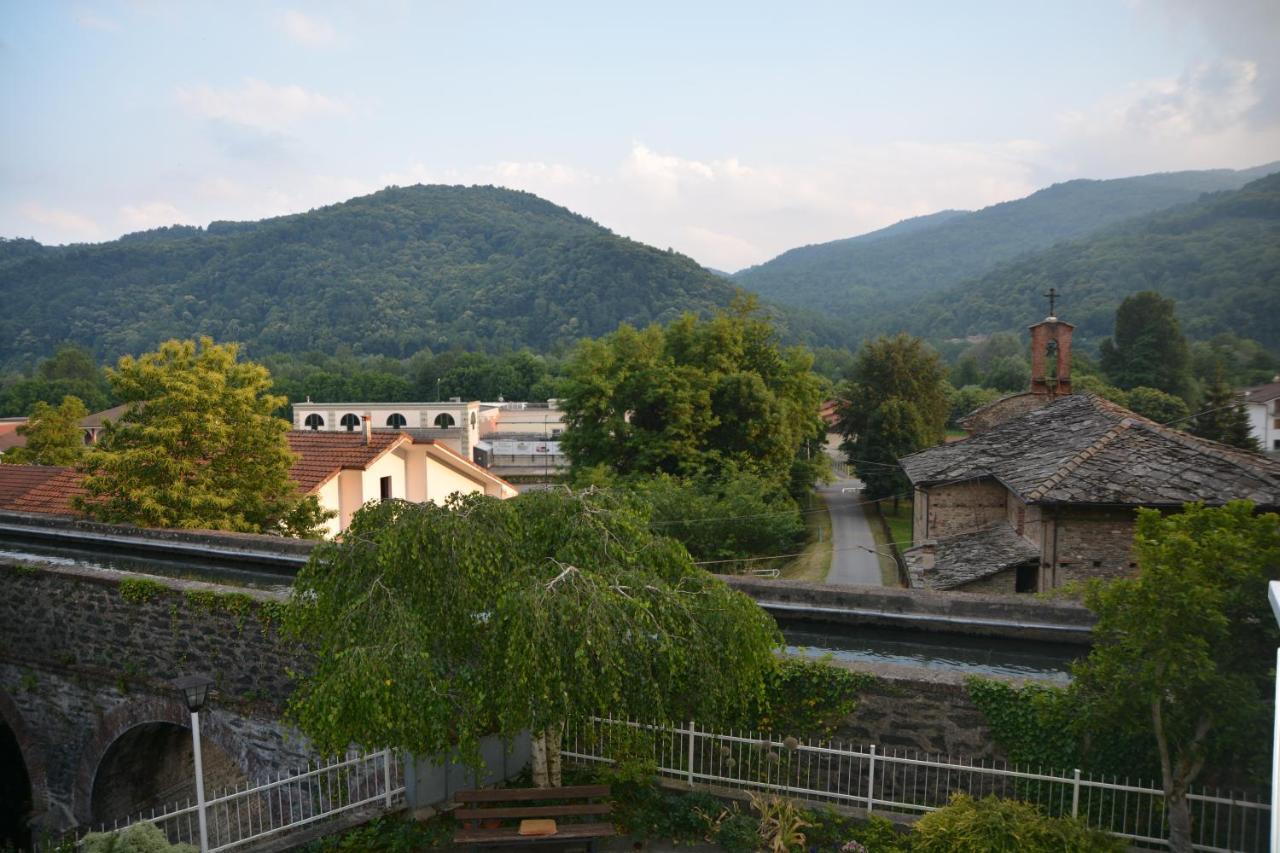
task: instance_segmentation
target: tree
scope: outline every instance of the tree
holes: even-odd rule
[[[1227,382],[1224,370],[1220,365],[1217,370],[1214,383],[1207,391],[1201,409],[1192,420],[1190,430],[1194,435],[1256,452],[1261,450],[1258,440],[1252,433],[1248,414],[1239,395]]]
[[[623,475],[665,473],[691,477],[732,464],[783,484],[788,481],[792,461],[813,433],[820,399],[820,382],[811,372],[812,356],[802,348],[781,349],[771,323],[757,315],[755,301],[746,299],[705,321],[688,314],[665,328],[654,325],[641,331],[625,325],[603,339],[582,341],[570,361],[563,405],[567,427],[562,443],[576,470],[604,465]]]
[[[1256,745],[1265,741],[1270,726],[1267,699],[1274,687],[1273,661],[1280,634],[1267,602],[1267,581],[1280,578],[1280,515],[1254,515],[1252,503],[1241,501],[1214,509],[1189,504],[1181,514],[1166,516],[1155,510],[1139,510],[1134,545],[1139,575],[1091,587],[1085,601],[1098,615],[1092,652],[1076,672],[1075,686],[1092,731],[1122,730],[1148,733],[1158,753],[1169,820],[1171,851],[1191,851],[1191,821],[1186,794],[1206,763],[1259,764],[1267,757]]]
[[[1190,410],[1184,400],[1156,389],[1138,386],[1124,394],[1125,401],[1123,405],[1132,411],[1157,423],[1185,427]]]
[[[284,400],[268,393],[272,383],[267,369],[255,363],[239,361],[236,344],[217,345],[207,337],[198,342],[173,340],[136,359],[126,355],[108,375],[116,394],[129,405],[118,421],[106,423],[100,445],[88,451],[82,465],[87,495],[76,500],[77,509],[101,521],[156,527],[191,528],[317,535],[324,516],[314,496],[300,496],[288,473],[295,458],[286,443],[289,424],[271,414]]]
[[[941,441],[950,411],[950,390],[944,379],[945,370],[938,355],[917,338],[901,334],[891,338],[881,337],[866,344],[859,350],[854,367],[842,390],[838,426],[845,439],[843,446],[852,464],[866,484],[868,497],[877,498],[901,492],[904,481],[897,467],[897,459]]]
[[[1154,291],[1143,291],[1124,298],[1116,312],[1113,338],[1104,339],[1101,345],[1101,366],[1109,381],[1123,390],[1141,386],[1153,388],[1186,399],[1191,389],[1190,352],[1175,315],[1176,303]]]
[[[81,422],[89,413],[80,398],[68,395],[56,408],[42,401],[35,403],[27,423],[17,428],[17,433],[26,437],[26,446],[14,448],[4,454],[2,462],[63,466],[75,465],[81,458],[85,450]]]
[[[728,719],[759,703],[780,637],[772,620],[749,599],[693,565],[686,550],[672,539],[653,534],[643,507],[623,492],[530,492],[506,501],[476,495],[452,498],[446,506],[388,501],[359,510],[341,543],[320,544],[296,580],[285,624],[313,651],[313,664],[290,701],[290,713],[320,750],[339,751],[353,744],[399,747],[420,755],[451,753],[478,762],[478,740],[491,733],[535,732],[535,785],[558,784],[556,748],[562,723],[587,715],[621,715],[653,720]]]

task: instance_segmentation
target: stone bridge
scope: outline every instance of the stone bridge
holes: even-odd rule
[[[21,822],[29,814],[32,830],[56,832],[194,796],[189,712],[169,681],[182,674],[203,672],[215,678],[215,691],[202,720],[202,741],[207,791],[305,765],[308,753],[301,736],[280,721],[300,654],[278,635],[285,593],[55,563],[35,564],[0,558],[0,846],[23,837]]]

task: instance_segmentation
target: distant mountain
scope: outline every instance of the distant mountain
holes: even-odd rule
[[[1005,330],[1022,330],[1045,315],[1044,293],[1051,285],[1063,294],[1059,315],[1077,326],[1077,337],[1086,345],[1112,333],[1115,309],[1126,295],[1149,288],[1177,300],[1180,325],[1189,337],[1203,339],[1221,332],[1232,332],[1258,341],[1280,353],[1280,171],[1235,191],[1209,194],[1192,203],[1106,227],[1089,237],[1065,243],[1002,265],[984,275],[878,317],[875,322],[883,329],[905,329],[935,340]]]
[[[306,213],[254,222],[214,222],[205,229],[179,226],[134,234],[103,244],[47,247],[30,240],[0,240],[0,365],[14,366],[48,354],[64,339],[82,343],[103,359],[145,351],[164,339],[202,334],[246,343],[251,353],[351,350],[403,357],[424,348],[501,349],[526,346],[543,349],[584,336],[601,335],[625,321],[637,324],[670,320],[685,311],[703,311],[729,303],[735,286],[687,257],[622,238],[585,218],[528,193],[491,187],[417,186],[386,190]]]
[[[1167,173],[1104,181],[1076,180],[1052,186],[1021,199],[996,205],[974,212],[946,211],[909,220],[860,237],[793,249],[766,263],[734,274],[735,281],[766,299],[847,317],[859,333],[874,331],[886,310],[989,272],[999,264],[1063,241],[1078,238],[1123,220],[1193,201],[1203,193],[1238,189],[1250,181],[1280,169],[1280,162],[1246,171],[1220,170]]]

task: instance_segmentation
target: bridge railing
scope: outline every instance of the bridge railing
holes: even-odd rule
[[[976,798],[992,795],[1032,802],[1050,815],[1073,816],[1096,828],[1127,840],[1134,847],[1159,849],[1167,847],[1168,831],[1163,792],[1158,786],[1128,779],[1096,779],[1080,773],[1017,767],[899,749],[767,736],[748,732],[716,732],[703,730],[695,724],[651,725],[631,721],[595,718],[566,727],[562,757],[586,763],[609,763],[619,754],[651,753],[660,775],[696,786],[773,792],[801,800],[850,807],[866,812],[921,814],[945,806],[953,793],[964,793]],[[1266,851],[1268,843],[1270,808],[1265,798],[1215,790],[1193,790],[1188,796],[1192,813],[1194,849],[1216,853]]]
[[[210,853],[238,849],[260,840],[365,808],[372,814],[392,811],[402,806],[405,789],[402,763],[395,752],[387,750],[366,754],[350,754],[344,758],[318,762],[300,772],[225,790],[205,800],[206,822]],[[137,822],[154,823],[173,843],[184,842],[199,846],[199,806],[189,801],[143,812],[92,830],[102,832],[121,830]]]

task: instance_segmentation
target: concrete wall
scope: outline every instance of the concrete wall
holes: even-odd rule
[[[33,781],[37,826],[57,830],[91,820],[93,785],[101,763],[116,739],[147,724],[187,727],[190,715],[169,682],[183,673],[204,672],[216,679],[216,691],[202,725],[205,735],[232,760],[246,779],[303,765],[309,753],[301,735],[277,722],[292,685],[288,672],[306,664],[298,650],[279,640],[275,623],[261,618],[263,603],[279,603],[282,594],[245,590],[236,599],[208,599],[211,592],[228,592],[228,588],[191,581],[163,580],[146,601],[126,599],[120,581],[130,576],[120,572],[59,566],[37,568],[0,564],[0,716],[15,733]]]
[[[927,530],[913,534],[920,539],[935,539],[976,530],[1005,519],[1007,514],[1006,503],[1007,488],[993,480],[978,480],[927,488],[925,511],[927,518]]]
[[[317,491],[317,499],[322,508],[332,510],[337,514],[325,522],[325,534],[327,538],[333,538],[342,530],[342,525],[339,477],[335,476],[326,481]]]
[[[405,449],[397,449],[383,455],[361,473],[362,503],[381,500],[380,481],[382,477],[389,477],[391,481],[392,498],[406,498],[406,477],[407,455]]]
[[[443,504],[448,497],[455,492],[466,494],[483,491],[483,487],[479,483],[436,460],[427,458],[426,499]]]

